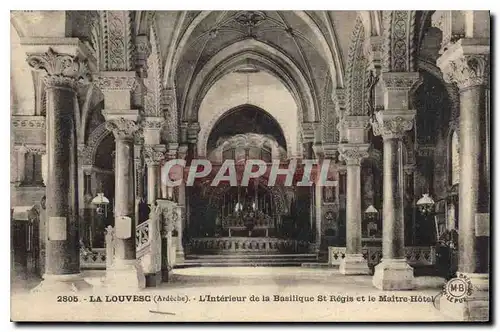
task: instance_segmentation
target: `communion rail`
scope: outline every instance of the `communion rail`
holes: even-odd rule
[[[286,239],[263,237],[206,237],[204,238],[192,238],[188,244],[187,249],[190,254],[235,254],[256,253],[265,254],[288,253],[308,253],[310,245],[308,241],[304,241],[291,239]]]
[[[408,264],[415,266],[430,266],[435,265],[436,259],[436,251],[434,246],[409,246],[405,248],[405,254]],[[362,253],[365,260],[367,260],[369,266],[374,266],[378,264],[382,257],[382,246],[373,247],[371,246],[362,248]],[[341,261],[345,258],[346,248],[344,247],[329,247],[328,263],[333,266],[340,265]]]

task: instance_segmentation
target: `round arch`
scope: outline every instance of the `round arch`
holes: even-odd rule
[[[294,97],[299,108],[300,121],[304,121],[313,122],[319,120],[319,112],[316,100],[313,96],[312,88],[309,85],[304,75],[292,60],[279,50],[265,43],[252,39],[246,39],[241,41],[234,43],[223,49],[213,56],[196,76],[186,98],[186,103],[184,108],[183,117],[186,120],[196,121],[197,117],[198,106],[208,91],[219,78],[230,72],[240,65],[248,61],[260,68],[270,73],[280,79]]]
[[[206,156],[207,150],[208,137],[214,126],[221,117],[231,110],[245,104],[250,104],[264,110],[272,116],[281,127],[287,143],[288,158],[295,155],[301,155],[301,151],[299,142],[300,124],[297,114],[298,107],[292,95],[281,82],[275,77],[266,72],[262,72],[251,74],[255,84],[252,84],[253,88],[248,89],[246,80],[240,73],[234,72],[225,75],[214,84],[207,93],[201,103],[198,114],[198,120],[200,124],[200,131],[198,135],[198,143],[197,150],[199,156]]]

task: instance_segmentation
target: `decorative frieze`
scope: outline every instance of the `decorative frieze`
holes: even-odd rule
[[[416,72],[383,72],[382,75],[382,80],[384,87],[388,90],[393,90],[391,91],[397,90],[408,91],[416,88],[422,81],[420,73]]]
[[[133,75],[122,75],[129,72],[122,72],[120,73],[116,73],[116,76],[108,75],[103,75],[103,73],[94,77],[94,83],[99,89],[104,90],[134,90],[137,86],[138,82],[135,76],[135,72],[131,72]]]
[[[361,165],[361,161],[365,158],[369,157],[368,149],[370,144],[343,144],[339,146],[339,151],[341,159],[346,161],[346,165]]]
[[[47,52],[44,53],[28,54],[27,61],[29,66],[34,70],[44,72],[43,79],[47,87],[68,87],[76,90],[77,83],[86,83],[89,78],[89,72],[87,62],[79,57],[69,54],[55,52],[52,48],[49,47]]]
[[[384,139],[397,138],[401,139],[406,131],[412,130],[415,113],[414,110],[387,110],[383,111],[376,112],[376,120],[371,122],[372,124],[374,135],[378,136],[381,135]]]
[[[416,21],[415,18],[415,11],[396,11],[384,11],[383,15],[384,41],[382,55],[382,65],[383,71],[390,72],[412,72],[414,69],[414,54],[415,50],[414,35]]]
[[[45,129],[45,123],[46,121],[44,116],[13,116],[15,115],[11,116],[11,124],[13,128],[20,129],[37,129],[35,130]]]
[[[135,70],[134,46],[132,40],[132,11],[101,11],[101,23],[103,34],[103,47],[102,62],[104,70],[123,71]]]

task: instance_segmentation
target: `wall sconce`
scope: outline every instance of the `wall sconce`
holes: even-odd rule
[[[428,215],[434,212],[434,208],[435,204],[434,200],[428,195],[430,194],[423,194],[423,196],[418,200],[416,204],[419,211],[424,215]]]
[[[96,213],[99,215],[104,215],[104,217],[107,217],[107,206],[110,202],[109,199],[104,196],[104,193],[98,193],[96,197],[92,199],[91,203],[96,206]]]
[[[366,217],[370,220],[372,220],[376,219],[378,212],[378,210],[372,205],[370,205],[365,211],[365,213]]]

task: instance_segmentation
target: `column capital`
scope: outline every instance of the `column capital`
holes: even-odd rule
[[[385,89],[390,90],[408,91],[416,89],[420,83],[423,81],[419,72],[383,72],[381,75],[382,81]]]
[[[316,141],[316,137],[318,137],[317,133],[318,133],[321,124],[318,122],[302,122],[302,130],[303,142],[305,143],[310,142],[314,142]]]
[[[173,143],[168,143],[167,154],[167,159],[170,160],[175,159],[177,155],[177,151],[180,150],[179,145],[178,143],[175,143],[171,142]]]
[[[371,144],[343,144],[339,146],[339,151],[341,159],[346,161],[346,165],[353,165],[360,166],[363,159],[369,156],[368,150]]]
[[[371,122],[372,124],[374,135],[378,136],[382,135],[383,139],[397,138],[401,139],[405,133],[413,128],[413,121],[415,116],[416,110],[384,110],[376,113],[376,120]]]
[[[139,130],[139,127],[135,121],[124,117],[118,118],[106,119],[106,129],[113,132],[116,139],[128,139],[132,140],[134,138],[134,134]]]
[[[26,154],[26,153],[37,154],[42,155],[46,153],[46,145],[43,143],[22,143],[24,144],[15,145],[14,147],[14,151],[15,151]]]
[[[162,117],[149,117],[149,116],[142,119],[141,125],[143,130],[145,143],[150,145],[155,144],[160,144],[160,133],[164,123],[165,123],[165,119]]]
[[[143,153],[145,160],[145,161],[148,166],[153,165],[159,165],[160,162],[165,159],[165,155],[166,149],[165,145],[160,144],[156,144],[154,145],[145,145],[143,149]]]
[[[196,143],[198,138],[198,134],[201,128],[199,123],[197,122],[191,122],[187,124],[187,139],[189,143]]]
[[[415,164],[407,164],[403,166],[404,173],[407,175],[410,175],[414,173],[417,168]]]
[[[188,150],[188,146],[186,145],[180,145],[178,148],[178,157],[181,159],[185,159],[187,155]]]
[[[437,61],[437,65],[443,73],[443,77],[447,83],[455,83],[461,91],[474,86],[489,84],[490,66],[490,47],[487,40],[480,39],[464,38],[449,47]]]
[[[55,87],[64,87],[76,90],[78,83],[88,83],[90,76],[87,61],[79,55],[77,55],[66,53],[59,53],[49,46],[47,51],[42,53],[28,53],[27,61],[29,66],[36,71],[44,72],[43,80],[48,88]]]

